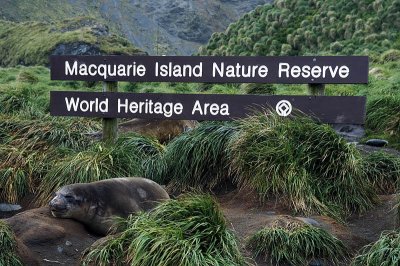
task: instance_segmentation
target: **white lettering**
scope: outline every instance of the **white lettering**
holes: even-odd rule
[[[66,76],[71,75],[77,75],[78,64],[76,60],[73,64],[72,70],[71,68],[68,61],[65,61],[65,74]]]

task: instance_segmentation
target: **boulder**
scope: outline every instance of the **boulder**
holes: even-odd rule
[[[375,147],[383,147],[388,145],[388,141],[381,139],[370,139],[366,141],[366,145],[367,145]]]

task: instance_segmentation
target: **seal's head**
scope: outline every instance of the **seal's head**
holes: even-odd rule
[[[55,197],[51,200],[49,204],[51,213],[54,217],[63,218],[72,218],[79,217],[83,210],[82,206],[83,200],[82,196],[77,195],[74,190],[72,186],[64,186],[59,190],[55,193]]]

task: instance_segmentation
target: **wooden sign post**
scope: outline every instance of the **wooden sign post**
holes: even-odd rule
[[[102,137],[103,141],[108,142],[115,142],[118,136],[118,125],[117,118],[103,118],[103,135]],[[118,92],[118,83],[116,82],[110,82],[106,81],[104,82],[103,83],[103,92],[112,92],[110,93]]]
[[[325,84],[308,84],[308,89],[309,95],[320,96],[324,96],[325,94]]]

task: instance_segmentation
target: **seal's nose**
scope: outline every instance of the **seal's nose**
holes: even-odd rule
[[[51,210],[57,210],[55,211],[65,210],[67,208],[65,202],[66,204],[65,200],[61,199],[60,197],[56,196],[50,201],[49,205]]]

